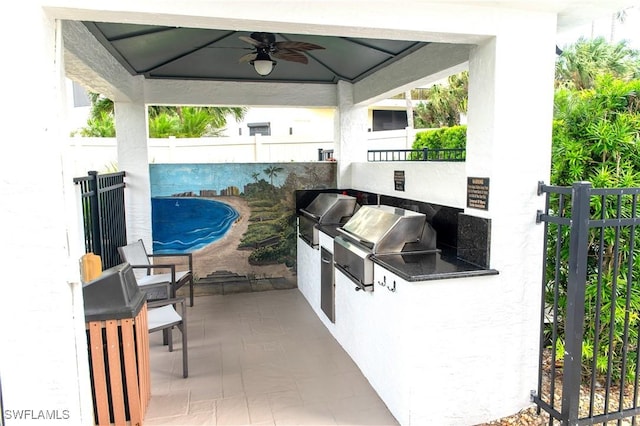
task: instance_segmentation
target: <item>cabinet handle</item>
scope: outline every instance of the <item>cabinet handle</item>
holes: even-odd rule
[[[331,259],[321,258],[321,261],[324,263],[331,263]]]

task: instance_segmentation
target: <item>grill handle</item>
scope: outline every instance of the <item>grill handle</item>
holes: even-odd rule
[[[319,222],[321,217],[320,215],[317,215],[310,212],[304,209],[300,209],[300,212],[305,216],[317,222]]]
[[[372,250],[375,244],[372,242],[361,238],[354,234],[347,231],[341,227],[336,228],[336,230],[344,235],[348,238],[357,242],[366,247]]]
[[[348,271],[348,265],[342,265],[339,263],[335,263],[335,267],[340,271],[355,284],[356,284],[355,291],[359,291],[368,289],[373,290],[373,284],[363,284],[358,278]]]

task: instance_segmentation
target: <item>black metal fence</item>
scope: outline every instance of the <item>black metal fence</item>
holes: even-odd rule
[[[103,269],[106,269],[121,263],[117,248],[127,244],[124,194],[125,182],[125,172],[121,172],[99,175],[94,171],[90,171],[86,177],[74,178],[74,183],[80,186],[84,230],[85,252],[100,255]]]
[[[465,161],[466,157],[466,149],[425,149],[400,149],[378,150],[368,150],[367,155],[367,162],[404,161],[443,161],[448,162]],[[318,161],[334,161],[334,150],[330,150],[318,149]]]
[[[635,424],[640,413],[638,402],[640,397],[637,370],[640,354],[638,334],[640,330],[640,262],[635,262],[636,255],[640,253],[640,234],[635,229],[640,223],[638,207],[639,188],[595,189],[587,182],[579,182],[570,187],[547,186],[540,182],[538,194],[546,196],[545,210],[538,212],[538,220],[545,225],[545,250],[543,287],[540,318],[541,322],[538,387],[532,394],[533,401],[550,416],[549,424],[575,425],[604,424]]]
[[[382,150],[369,150],[367,158],[368,162],[399,161],[444,161],[448,162],[457,161],[465,161],[466,157],[466,149],[425,149],[404,149]]]

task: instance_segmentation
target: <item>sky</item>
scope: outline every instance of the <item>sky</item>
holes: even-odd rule
[[[587,38],[591,38],[593,29],[593,37],[602,36],[609,42],[611,34],[611,17],[607,17],[594,21],[594,25],[588,24],[566,33],[557,35],[557,43],[560,48],[568,44],[575,43],[581,35]],[[628,13],[624,22],[616,24],[614,38],[616,42],[626,38],[629,47],[640,50],[640,6],[636,6],[625,10]]]

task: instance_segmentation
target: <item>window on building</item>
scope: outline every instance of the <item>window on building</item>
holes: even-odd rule
[[[405,129],[408,125],[407,114],[405,110],[373,110],[373,131]]]
[[[252,136],[259,134],[265,136],[270,136],[270,123],[268,122],[263,122],[261,123],[248,123],[247,125],[249,128],[249,135]]]

